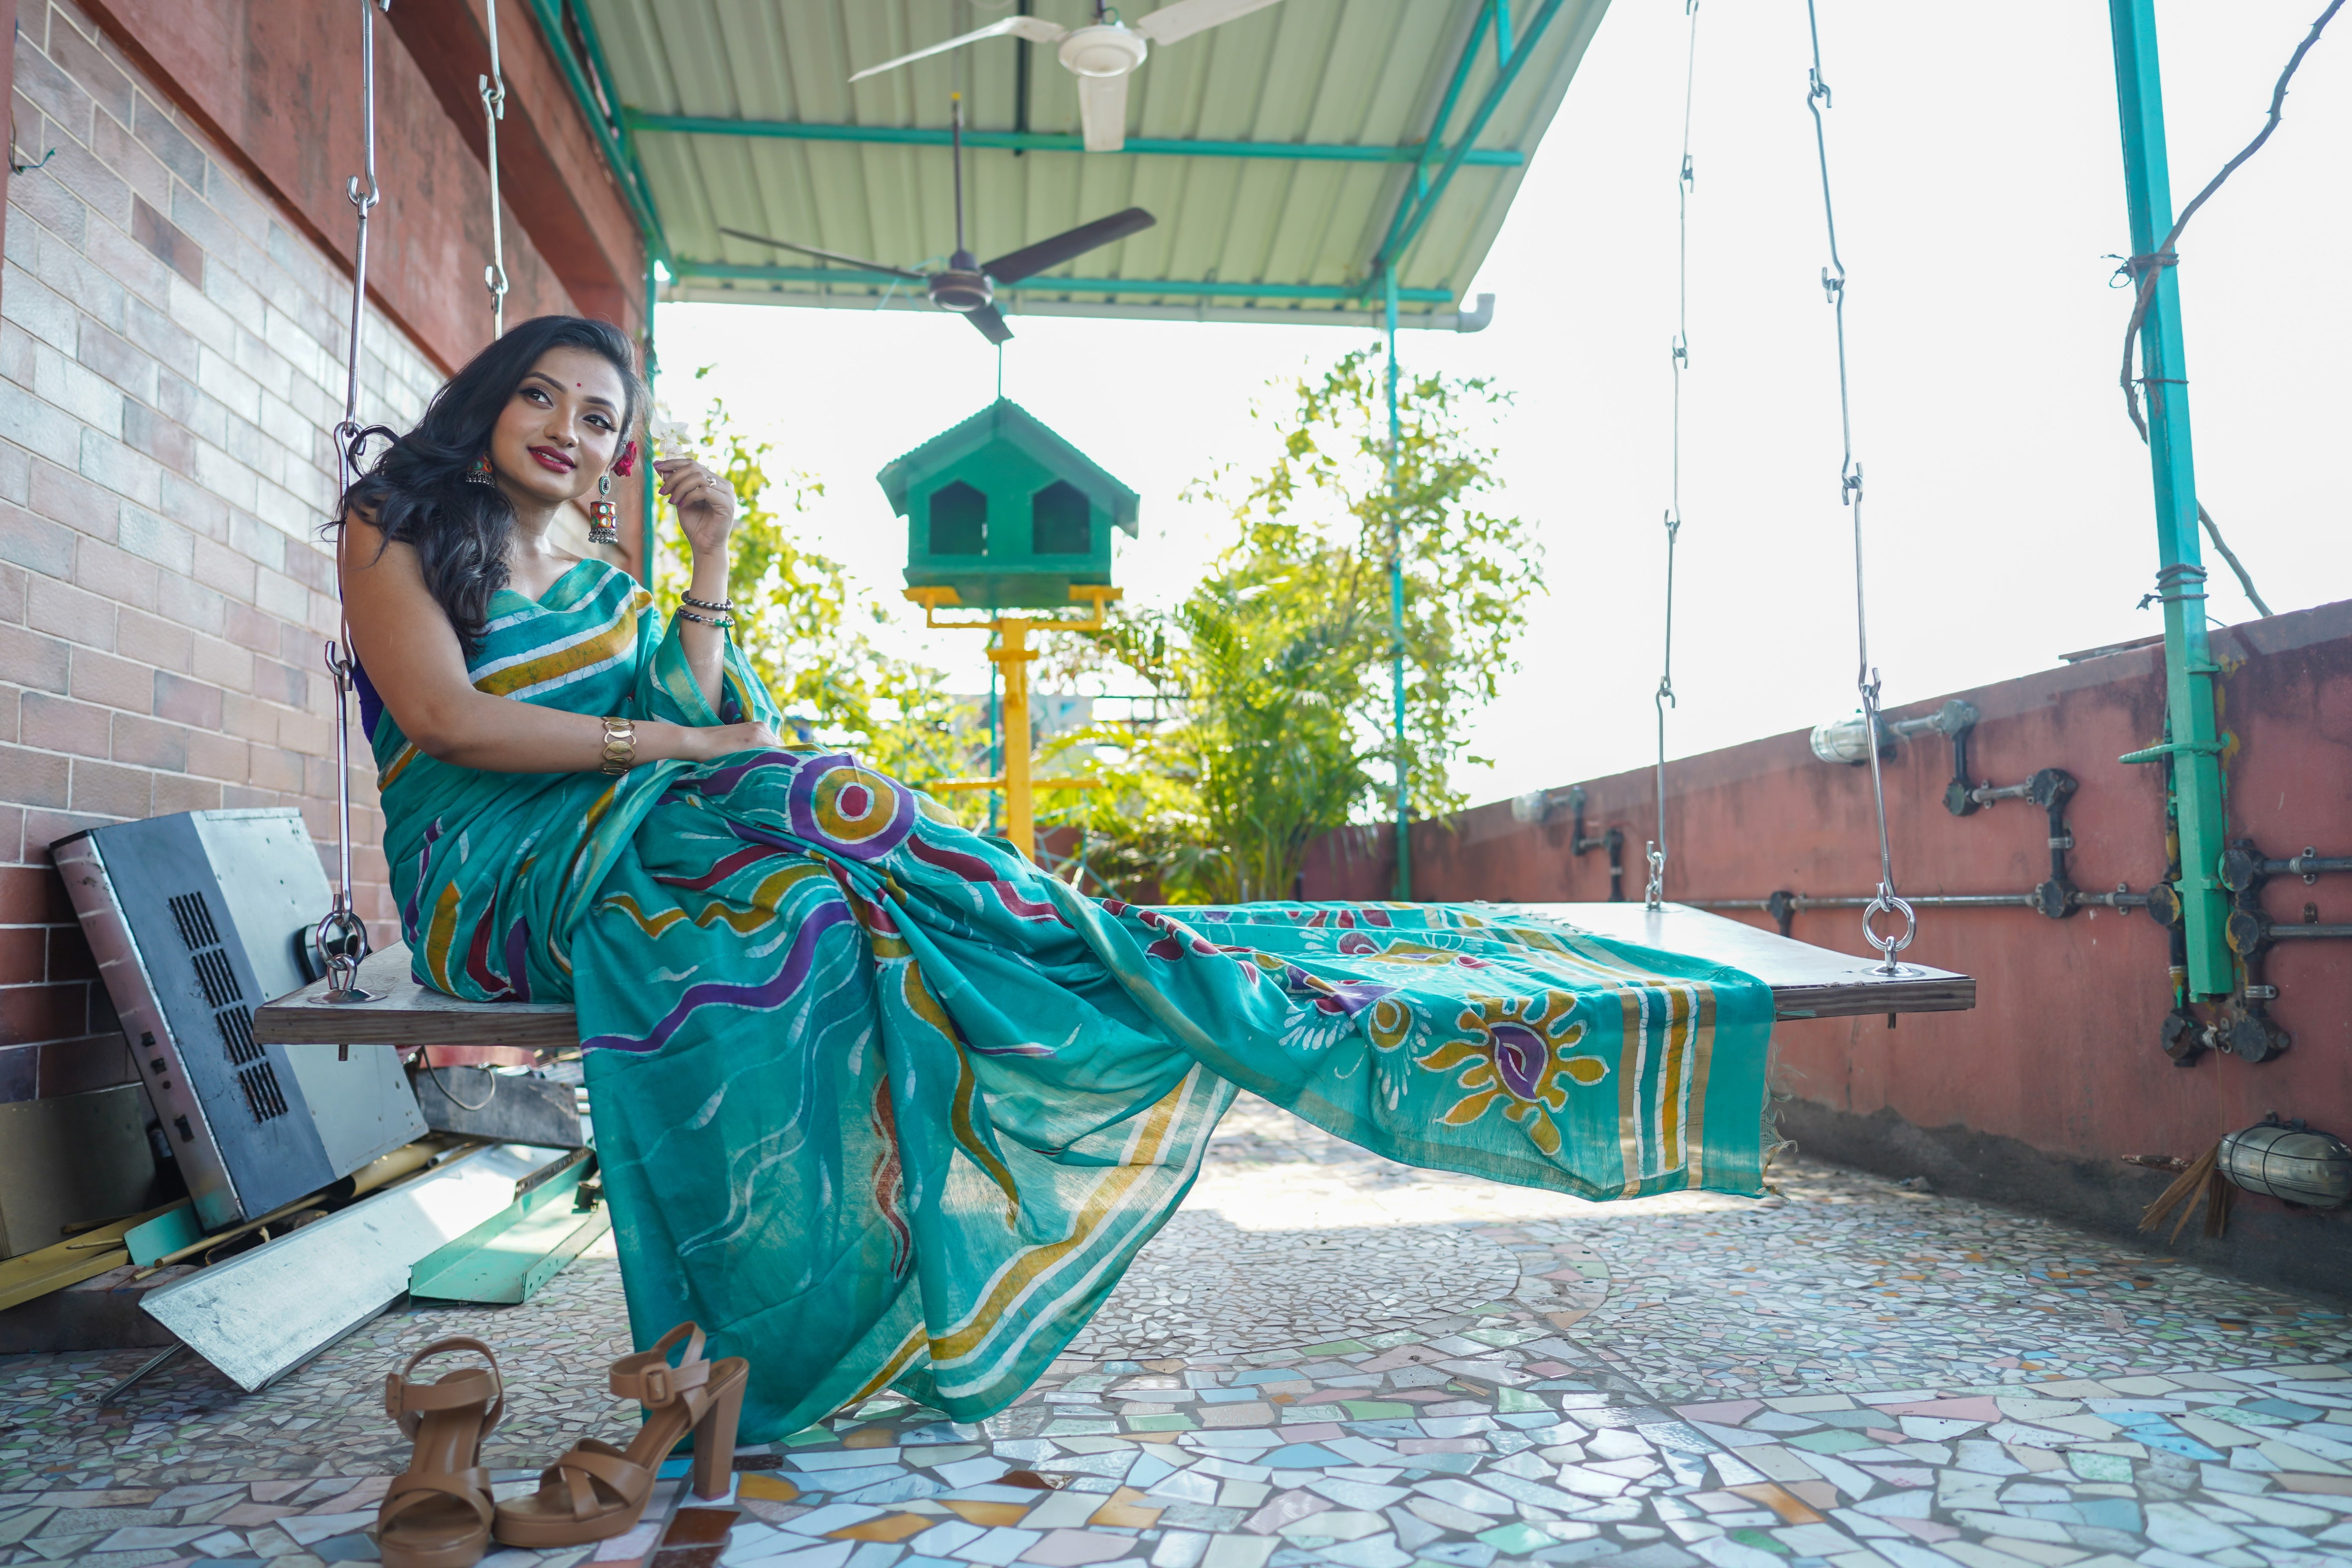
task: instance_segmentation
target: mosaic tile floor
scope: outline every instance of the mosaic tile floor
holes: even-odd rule
[[[735,1495],[713,1508],[665,1488],[658,1521],[592,1552],[495,1552],[497,1568],[1518,1568],[1528,1563],[1706,1568],[2352,1568],[2352,1335],[2340,1313],[2013,1214],[1801,1163],[1763,1204],[1699,1195],[1603,1206],[1391,1165],[1246,1099],[1227,1121],[1191,1202],[1040,1386],[985,1426],[960,1426],[891,1396],[738,1461]],[[268,1392],[245,1397],[201,1364],[174,1366],[102,1410],[94,1400],[147,1352],[0,1358],[0,1563],[110,1568],[290,1568],[373,1561],[373,1507],[404,1453],[378,1401],[381,1374],[433,1336],[470,1331],[499,1344],[517,1410],[485,1456],[502,1494],[530,1488],[530,1468],[582,1432],[625,1440],[635,1420],[603,1391],[602,1366],[626,1348],[616,1271],[605,1242],[521,1309],[391,1313]]]

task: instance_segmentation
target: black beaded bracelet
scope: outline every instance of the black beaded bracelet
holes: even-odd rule
[[[706,611],[722,614],[732,610],[733,606],[731,601],[712,602],[698,598],[689,594],[682,594],[681,598],[684,605]]]
[[[680,618],[699,624],[719,627],[730,627],[734,624],[731,616],[727,615],[709,616],[699,615],[691,610],[680,608],[677,613]]]

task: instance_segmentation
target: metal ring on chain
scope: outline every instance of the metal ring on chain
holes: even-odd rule
[[[348,906],[340,903],[321,919],[315,929],[315,938],[320,951],[325,957],[330,986],[325,1001],[335,1004],[371,1002],[382,999],[377,994],[360,989],[356,983],[360,962],[371,950],[364,924]],[[338,944],[332,939],[339,932],[347,940]]]
[[[1895,955],[1908,947],[1916,937],[1916,919],[1913,906],[1882,884],[1876,896],[1864,910],[1863,921],[1866,941],[1883,954],[1891,965]],[[1881,913],[1901,915],[1906,923],[1900,936],[1882,937],[1871,922]]]

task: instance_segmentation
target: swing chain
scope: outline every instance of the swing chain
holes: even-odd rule
[[[1669,348],[1672,376],[1671,503],[1664,515],[1667,546],[1661,679],[1654,696],[1657,733],[1657,758],[1654,777],[1656,837],[1646,844],[1648,872],[1644,893],[1644,908],[1652,912],[1663,910],[1664,875],[1669,858],[1665,825],[1666,709],[1677,705],[1671,676],[1675,552],[1680,527],[1681,378],[1690,365],[1687,334],[1687,203],[1695,186],[1695,167],[1690,144],[1699,0],[1686,0],[1685,13],[1689,22],[1682,154],[1677,172],[1678,250],[1677,329]]]
[[[1675,547],[1682,521],[1671,510],[1664,514],[1667,545],[1665,637],[1662,675],[1653,700],[1657,720],[1658,762],[1655,773],[1656,837],[1645,846],[1649,870],[1644,893],[1645,909],[1654,912],[1664,906],[1664,878],[1668,858],[1665,847],[1665,714],[1668,707],[1678,705],[1671,679],[1672,616]]]
[[[356,913],[352,896],[349,710],[355,672],[347,616],[340,619],[340,638],[324,644],[324,661],[334,686],[339,869],[332,907],[315,927],[315,942],[325,963],[329,983],[326,1001],[340,1004],[378,1000],[357,985],[360,963],[371,949],[365,924]],[[357,419],[366,283],[368,218],[381,198],[376,165],[373,23],[378,10],[388,12],[390,0],[359,0],[362,16],[361,60],[364,194],[360,174],[349,178],[346,194],[355,210],[352,293],[343,416],[333,428],[341,494],[355,480],[367,431]],[[342,605],[340,562],[337,575],[339,612]]]
[[[504,116],[508,90],[500,69],[497,0],[492,0],[488,8],[488,73],[478,77],[478,90],[486,111],[487,163],[488,172],[491,258],[483,272],[492,308],[494,338],[503,336],[503,305],[510,285],[503,264],[503,235],[497,128]]]
[[[1914,973],[1895,956],[1910,945],[1916,933],[1916,911],[1895,892],[1879,742],[1881,677],[1869,656],[1864,543],[1864,468],[1853,452],[1850,385],[1843,318],[1847,274],[1838,249],[1823,110],[1832,106],[1832,91],[1822,72],[1816,0],[1806,0],[1811,54],[1807,105],[1813,121],[1830,258],[1821,277],[1834,318],[1842,434],[1841,502],[1852,510],[1856,603],[1857,681],[1864,720],[1881,872],[1875,895],[1864,912],[1864,938],[1882,956],[1870,972],[1885,977]],[[1881,914],[1902,916],[1906,924],[1900,934],[1882,937],[1872,921]]]

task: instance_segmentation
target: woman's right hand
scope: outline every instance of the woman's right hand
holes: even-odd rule
[[[781,743],[774,731],[767,725],[755,721],[708,727],[665,724],[663,740],[668,742],[656,756],[645,756],[645,760],[677,759],[692,762],[707,762],[744,752],[774,749]]]

